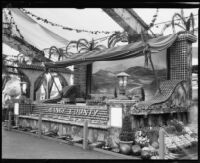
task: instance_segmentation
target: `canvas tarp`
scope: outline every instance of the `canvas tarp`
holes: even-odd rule
[[[97,61],[109,61],[120,60],[130,58],[138,57],[144,55],[143,51],[146,46],[144,42],[140,41],[135,43],[131,43],[127,45],[106,49],[99,51],[94,51],[83,53],[81,53],[75,54],[69,58],[65,61],[51,62],[45,63],[45,66],[48,68],[52,67],[56,68],[61,67],[65,67],[78,64],[85,63],[89,63]],[[177,34],[174,34],[166,36],[162,36],[152,39],[148,40],[147,42],[151,51],[151,53],[158,53],[166,49],[171,46],[176,39],[177,38]]]
[[[30,17],[28,16],[19,9],[15,8],[10,8],[12,15],[16,24],[20,31],[20,32],[24,38],[25,41],[34,46],[40,50],[51,47],[52,46],[61,47],[65,47],[69,42],[69,41],[55,33],[51,31],[45,27],[39,24],[34,20]],[[12,32],[14,32],[17,36],[17,32],[15,30],[15,28],[14,27]]]

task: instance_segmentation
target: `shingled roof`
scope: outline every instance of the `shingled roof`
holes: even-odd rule
[[[160,90],[162,91],[157,91],[154,97],[153,98],[147,101],[143,101],[139,103],[135,106],[131,108],[131,113],[136,115],[155,114],[169,113],[173,112],[182,111],[186,111],[186,110],[188,106],[182,107],[178,106],[171,106],[167,103],[170,98],[175,91],[176,87],[180,84],[186,81],[182,80],[167,80],[163,82],[162,82],[160,86]]]

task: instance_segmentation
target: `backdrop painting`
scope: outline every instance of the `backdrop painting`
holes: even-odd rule
[[[145,91],[145,100],[151,98],[154,94],[156,90],[155,79],[154,74],[149,63],[148,67],[144,65],[144,56],[140,57],[127,59],[123,60],[115,61],[104,61],[94,62],[93,64],[92,85],[92,93],[97,94],[114,94],[114,91],[115,87],[118,87],[118,81],[116,75],[117,74],[121,72],[125,72],[131,76],[128,79],[127,91],[128,90],[134,88],[134,87],[143,86],[143,87]],[[161,53],[152,54],[152,58],[155,69],[156,69],[159,80],[162,81],[167,79],[167,70],[166,55],[166,51],[162,51]]]

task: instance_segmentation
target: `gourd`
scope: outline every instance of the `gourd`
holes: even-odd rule
[[[144,159],[150,159],[151,156],[149,151],[143,150],[141,152],[141,158]]]
[[[132,147],[132,151],[133,155],[139,156],[141,153],[141,147],[138,145],[133,145]]]
[[[156,149],[160,148],[159,147],[159,144],[158,143],[154,141],[151,146],[155,148]]]

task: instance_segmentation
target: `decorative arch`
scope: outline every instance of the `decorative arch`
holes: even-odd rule
[[[64,87],[69,85],[65,78],[64,77],[61,73],[57,72],[57,75],[60,81],[62,88],[64,88]]]
[[[36,100],[36,93],[43,83],[44,80],[45,82],[46,77],[46,75],[45,77],[46,72],[43,72],[36,80],[34,83],[34,100]],[[46,90],[45,93],[46,95]]]
[[[53,77],[58,77],[59,80],[62,87],[62,89],[66,86],[68,86],[68,83],[62,74],[58,72],[56,72],[56,76]],[[51,91],[53,86],[54,81],[51,77],[51,81],[50,79],[48,86],[49,96],[48,98],[50,98]]]
[[[34,100],[36,100],[36,92],[38,91],[42,84],[44,85],[46,84],[47,86],[47,82],[46,77],[47,72],[43,72],[36,80],[34,84]],[[45,97],[47,97],[47,99],[50,99],[50,96],[54,81],[52,78],[51,78],[48,84],[48,88],[44,86],[45,92]],[[62,74],[58,72],[56,72],[56,78],[57,76],[59,80],[62,87],[63,89],[66,86],[68,86],[68,83]],[[49,92],[48,94],[48,98],[47,96],[47,92]]]

